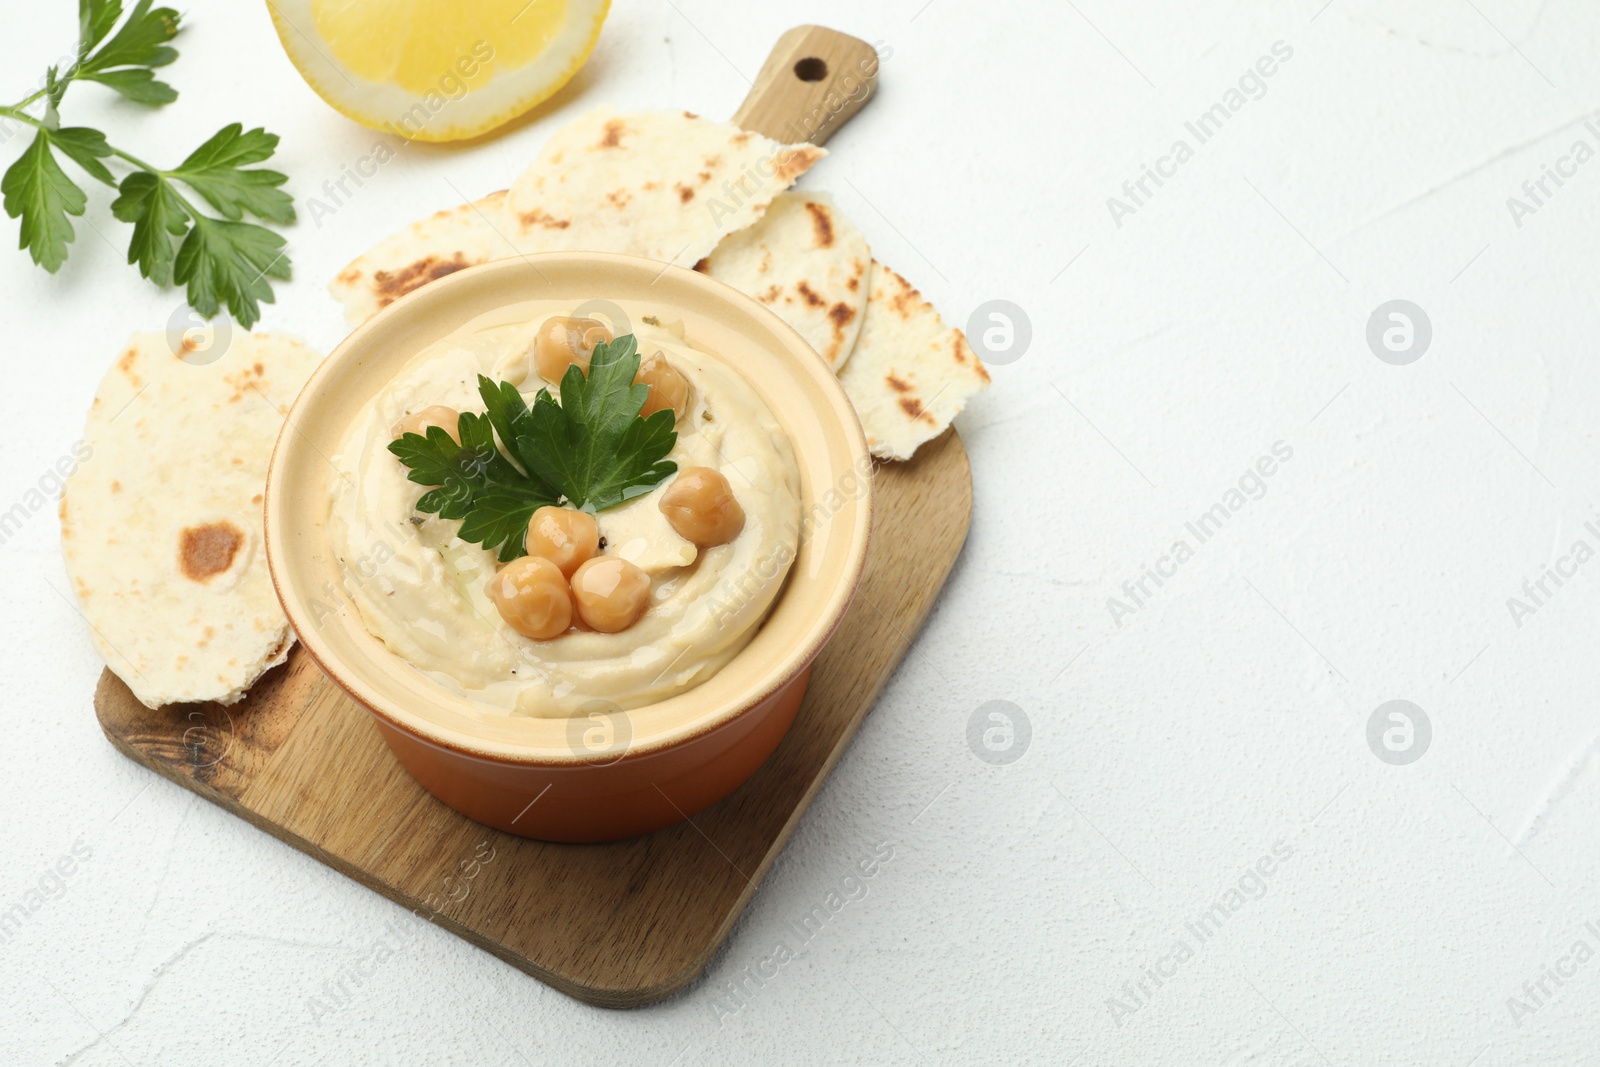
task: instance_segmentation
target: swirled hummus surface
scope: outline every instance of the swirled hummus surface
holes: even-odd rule
[[[447,338],[420,353],[371,404],[332,461],[339,473],[331,482],[327,533],[344,575],[343,587],[369,631],[397,655],[444,686],[481,702],[489,712],[562,717],[591,707],[596,700],[627,710],[668,698],[706,680],[749,642],[777,596],[798,547],[799,474],[789,441],[763,400],[730,366],[665,328],[641,322],[634,329],[642,355],[661,351],[694,387],[691,403],[677,425],[678,438],[669,456],[680,468],[713,467],[727,478],[746,517],[743,531],[727,544],[701,550],[675,532],[658,507],[671,477],[648,493],[596,515],[604,555],[620,556],[647,572],[651,585],[648,608],[634,625],[616,634],[574,629],[548,641],[525,638],[505,624],[483,588],[497,566],[496,554],[456,536],[460,522],[416,511],[425,487],[408,480],[406,468],[388,449],[398,419],[432,405],[479,412],[478,375],[514,383],[529,402],[545,384],[534,371],[528,348],[540,319],[485,327]]]

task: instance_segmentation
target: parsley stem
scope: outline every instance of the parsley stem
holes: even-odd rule
[[[157,175],[164,178],[168,176],[167,172],[161,170],[124,151],[108,145],[112,155],[122,159],[140,169]]]
[[[41,89],[13,105],[11,108],[0,108],[0,110],[7,114],[14,114],[31,105],[46,95],[47,90]]]
[[[0,114],[19,119],[37,126],[40,124],[22,111],[39,100],[47,96],[49,88],[41,88],[10,107],[0,106]],[[77,77],[77,67],[75,63],[66,73],[62,75],[57,83],[65,92],[65,87]]]
[[[37,128],[43,128],[43,122],[25,113],[21,109],[37,98],[37,95],[12,107],[6,107],[0,106],[0,116],[11,118]]]
[[[171,179],[170,173],[160,169],[125,151],[108,145],[112,155],[131,164],[140,170],[151,173],[163,179]],[[11,107],[0,106],[0,116],[12,118],[39,129],[44,129],[44,123],[20,110],[28,101]],[[181,202],[193,212],[193,205],[174,188],[174,193]]]

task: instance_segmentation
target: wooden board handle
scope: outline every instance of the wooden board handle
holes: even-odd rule
[[[785,143],[810,142],[820,146],[861,109],[876,91],[879,61],[873,46],[859,39],[822,26],[809,25],[792,28],[779,38],[742,105],[732,119],[740,127]]]

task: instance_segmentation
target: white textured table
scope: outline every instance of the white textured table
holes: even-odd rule
[[[465,153],[408,147],[318,227],[305,203],[376,142],[315,99],[288,67],[261,3],[215,3],[194,10],[171,76],[183,99],[152,115],[73,89],[71,119],[109,124],[139,153],[172,160],[229,120],[279,131],[303,222],[290,233],[296,275],[263,323],[330,347],[342,325],[321,284],[353,254],[410,217],[504,185],[561,119],[594,102],[729,114],[777,34],[799,20],[827,23],[890,47],[879,96],[806,181],[831,191],[887,259],[961,323],[986,300],[1011,300],[1030,318],[1032,342],[962,419],[979,498],[969,547],[933,619],[704,981],[665,1004],[625,1015],[580,1006],[462,943],[118,755],[102,740],[88,702],[100,666],[64,590],[53,508],[41,508],[3,542],[0,635],[9,651],[0,912],[22,903],[24,919],[0,940],[0,1062],[95,1064],[969,1062],[1490,1065],[1591,1062],[1600,1037],[1600,730],[1596,459],[1600,137],[1582,123],[1600,97],[1600,14],[1571,3],[1296,0],[1290,3],[974,3],[964,0],[749,5],[736,18],[711,0],[619,0],[594,61],[538,122]],[[143,283],[84,225],[66,270],[51,279],[9,249],[0,259],[7,336],[0,511],[22,502],[75,439],[95,383],[129,331],[162,327],[177,301]],[[7,102],[73,40],[71,11],[14,12],[0,43]],[[1410,323],[1369,348],[1368,319],[1394,299],[1419,307]],[[795,926],[835,890],[850,901],[806,941]],[[991,700],[1015,704],[1032,726],[1008,731],[987,720]],[[1374,710],[1399,698],[1423,711],[1383,724],[1369,746]],[[846,883],[858,858],[891,851],[871,881]],[[97,189],[91,219],[125,247]],[[60,885],[46,872],[77,850]]]

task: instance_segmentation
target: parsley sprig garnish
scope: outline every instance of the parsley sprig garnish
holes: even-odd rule
[[[78,81],[100,83],[136,103],[158,107],[177,99],[177,91],[154,75],[179,54],[168,44],[180,30],[177,11],[139,0],[124,20],[121,0],[80,0],[77,58],[63,70],[50,66],[41,89],[10,107],[0,106],[0,117],[34,128],[34,138],[0,179],[5,213],[21,221],[20,247],[26,248],[35,263],[54,274],[64,263],[75,234],[70,218],[85,215],[88,197],[60,165],[63,156],[93,179],[119,190],[110,208],[117,219],[134,225],[127,260],[156,285],[184,284],[188,304],[208,319],[225,306],[245,329],[260,319],[259,303],[274,301],[270,279],[287,280],[291,274],[284,239],[271,229],[243,220],[246,215],[281,226],[295,221],[293,200],[279,188],[287,179],[282,173],[253,166],[272,156],[279,138],[259,128],[247,131],[238,122],[223,128],[173,169],[160,169],[110,144],[100,130],[60,125],[59,109],[68,87]],[[104,161],[112,159],[134,168],[119,180]],[[208,204],[216,215],[204,213],[195,200]],[[43,110],[37,117],[28,110],[43,101]]]
[[[459,445],[440,426],[429,427],[426,436],[407,432],[388,447],[409,469],[409,480],[431,488],[417,503],[418,510],[461,522],[459,537],[498,552],[501,563],[523,556],[527,524],[537,507],[560,504],[596,513],[646,493],[677,470],[675,462],[665,459],[676,442],[675,415],[669,408],[641,418],[649,388],[634,381],[640,363],[635,336],[628,334],[593,349],[587,375],[575,364],[568,367],[560,384],[560,402],[542,388],[530,408],[514,384],[478,377],[485,413],[461,412],[458,422]]]

